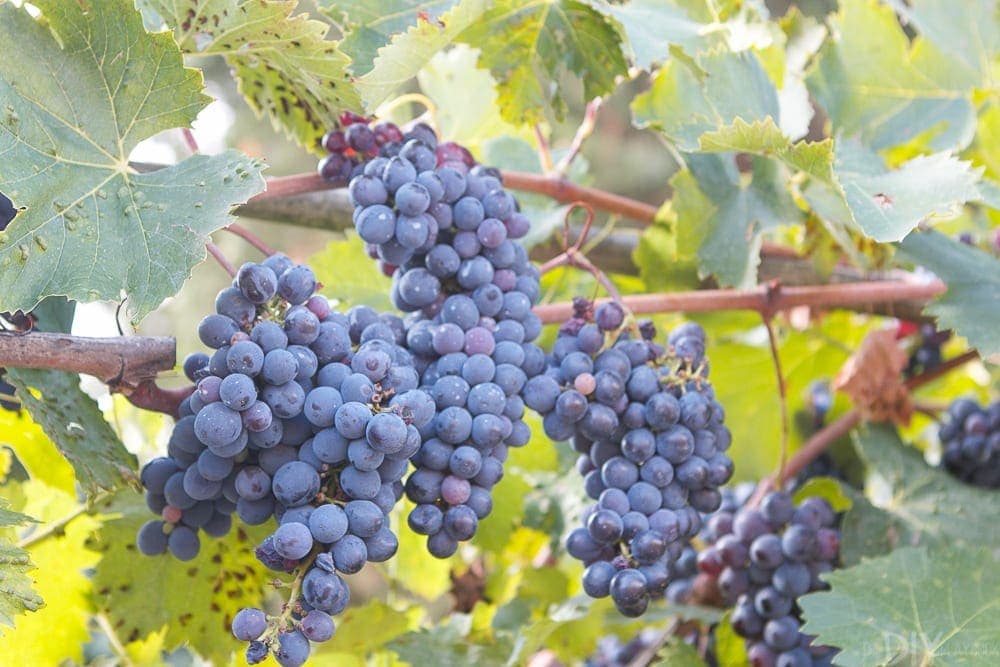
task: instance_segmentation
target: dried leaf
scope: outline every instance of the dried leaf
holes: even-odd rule
[[[908,424],[914,410],[908,392],[903,383],[901,373],[907,363],[907,354],[897,345],[894,330],[879,330],[871,333],[864,339],[855,354],[850,357],[839,372],[834,382],[834,389],[846,393],[866,419],[872,421],[890,421],[900,424]]]

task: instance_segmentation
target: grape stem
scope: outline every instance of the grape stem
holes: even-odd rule
[[[726,310],[753,310],[770,317],[777,312],[799,306],[830,307],[894,302],[904,300],[928,300],[947,291],[946,285],[939,280],[923,283],[899,280],[794,287],[773,283],[746,290],[713,289],[682,292],[631,295],[620,298],[621,303],[637,314],[676,312],[710,312]],[[545,324],[560,323],[572,316],[573,309],[571,301],[536,306],[534,311]],[[547,262],[542,268],[549,267]]]
[[[623,302],[622,296],[607,275],[592,263],[581,250],[593,223],[594,215],[592,207],[585,202],[572,202],[564,217],[563,238],[563,252],[542,265],[539,269],[541,275],[561,266],[567,266],[581,269],[593,275],[615,302],[628,309]],[[587,211],[587,217],[579,236],[574,244],[569,244],[570,227],[569,219],[574,210],[579,207]],[[563,317],[560,321],[567,319]]]
[[[539,158],[543,173],[550,174],[553,170],[553,162],[549,143],[540,125],[536,123],[533,128],[538,149]]]
[[[787,391],[785,379],[782,370],[775,331],[772,317],[762,313],[762,319],[768,335],[768,340],[778,388],[781,423],[781,430],[780,453],[778,471],[778,479],[783,479],[783,474],[787,458],[789,441],[789,422],[787,400]]]
[[[297,567],[295,576],[290,585],[290,590],[287,603],[283,607],[281,614],[277,618],[277,622],[270,625],[267,631],[257,640],[264,642],[270,646],[279,632],[286,629],[294,611],[304,577],[320,551],[317,547]]]
[[[777,487],[783,486],[786,481],[796,476],[810,463],[821,455],[829,446],[848,433],[861,422],[861,415],[858,409],[853,408],[814,435],[788,460],[787,464],[775,473],[761,480],[747,504],[750,508],[756,506],[768,492]],[[904,385],[911,391],[927,384],[974,359],[978,358],[978,353],[974,350],[970,350],[945,362],[925,373],[910,378]]]
[[[271,247],[267,244],[255,234],[248,229],[236,223],[233,223],[223,229],[243,239],[266,256],[270,256],[275,254],[276,250]]]
[[[181,129],[181,133],[188,150],[193,154],[200,154],[200,149],[196,139],[193,134],[192,129],[185,127]]]
[[[232,277],[236,277],[236,269],[228,260],[221,251],[214,243],[209,242],[204,245],[208,251],[224,270]]]

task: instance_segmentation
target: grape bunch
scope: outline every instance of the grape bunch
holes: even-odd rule
[[[696,601],[695,594],[699,586],[699,572],[697,560],[698,552],[694,545],[689,542],[683,549],[677,559],[670,564],[671,580],[666,589],[665,595],[668,600],[676,604],[688,604]],[[713,517],[718,514],[734,515],[749,499],[757,485],[750,482],[743,482],[734,486],[728,486],[720,489],[722,499],[719,509],[715,512],[702,515],[702,528],[699,532],[698,537],[702,543],[709,544],[713,541],[711,529]]]
[[[395,554],[399,542],[390,527],[388,515],[403,494],[403,479],[421,443],[420,431],[435,415],[434,401],[418,388],[419,379],[410,354],[403,346],[405,331],[402,320],[359,305],[346,313],[333,312],[327,299],[314,293],[318,284],[311,270],[276,254],[260,264],[244,264],[233,283],[216,297],[216,311],[199,324],[199,338],[215,352],[191,354],[184,362],[185,373],[197,386],[183,404],[168,446],[168,456],[152,460],[141,472],[148,506],[162,518],[144,523],[137,536],[139,550],[148,555],[170,552],[182,561],[196,557],[200,547],[199,530],[216,537],[228,531],[233,511],[248,525],[264,524],[273,516],[279,524],[257,549],[257,558],[272,570],[297,573],[302,597],[289,601],[282,616],[269,620],[260,609],[245,609],[233,621],[233,633],[249,642],[247,660],[258,663],[272,649],[282,666],[303,664],[311,641],[326,641],[333,633],[332,615],[344,610],[349,592],[340,575],[358,572],[366,562],[383,562]]]
[[[917,342],[911,352],[905,372],[906,376],[912,376],[929,371],[940,365],[942,358],[942,346],[951,336],[950,330],[938,331],[933,324],[926,323],[919,326]]]
[[[955,477],[970,484],[991,489],[1000,488],[1000,401],[995,401],[984,408],[971,399],[958,399],[948,407],[947,420],[939,429],[939,437],[943,447],[942,464]]]
[[[330,181],[346,181],[361,174],[367,162],[376,158],[390,158],[398,155],[406,143],[413,141],[423,142],[428,141],[437,142],[434,130],[424,123],[417,123],[405,132],[395,124],[388,121],[370,124],[366,118],[351,112],[343,112],[339,118],[339,127],[328,131],[321,140],[322,147],[329,154],[319,162],[318,171],[323,178]]]
[[[828,586],[818,577],[834,568],[838,557],[840,534],[835,528],[836,515],[826,500],[818,497],[805,498],[796,508],[788,493],[772,492],[765,497],[758,508],[744,507],[734,513],[718,512],[707,523],[706,536],[711,545],[698,554],[698,569],[716,580],[718,590],[725,602],[734,605],[731,621],[736,632],[747,640],[750,663],[756,667],[804,667],[830,665],[835,649],[811,644],[813,638],[800,633],[801,621],[796,602],[799,597],[813,591],[824,590]]]
[[[584,591],[596,598],[610,595],[617,609],[626,616],[642,615],[651,597],[662,596],[671,579],[671,563],[680,557],[685,544],[700,531],[702,513],[715,511],[722,501],[718,488],[728,481],[734,469],[726,453],[732,438],[723,423],[724,412],[708,382],[704,333],[698,325],[686,322],[669,333],[667,350],[653,342],[656,331],[649,321],[636,325],[638,336],[624,326],[625,312],[617,303],[604,303],[591,315],[588,302],[578,300],[576,316],[563,325],[554,344],[550,369],[525,384],[524,403],[543,415],[543,429],[553,440],[570,440],[580,456],[577,463],[587,495],[598,502],[585,509],[582,525],[567,536],[567,552],[587,565],[583,578]]]
[[[508,446],[526,445],[531,433],[523,421],[524,403],[519,395],[528,379],[544,371],[545,354],[534,342],[543,326],[531,309],[539,295],[539,275],[519,240],[530,227],[513,196],[504,189],[497,171],[476,165],[469,151],[454,143],[438,144],[436,136],[419,125],[409,132],[395,155],[374,157],[350,183],[356,229],[385,273],[393,277],[392,300],[399,309],[410,314],[406,320],[406,342],[420,376],[420,388],[434,400],[435,419],[421,431],[422,446],[412,460],[416,469],[406,481],[406,495],[417,505],[408,517],[409,527],[426,538],[430,554],[445,559],[456,551],[459,542],[473,538],[480,520],[492,511],[491,489],[501,479]]]

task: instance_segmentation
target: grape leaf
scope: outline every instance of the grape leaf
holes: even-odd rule
[[[135,457],[129,452],[104,417],[96,402],[79,387],[79,374],[53,370],[13,368],[7,370],[7,378],[16,386],[23,406],[73,468],[76,480],[90,496],[100,489],[114,489],[126,483],[138,486]],[[44,300],[34,312],[37,319],[35,328],[41,331],[69,333],[76,305],[62,298],[51,297]],[[28,456],[24,463],[31,473],[39,473],[59,487],[72,492],[72,479],[67,480],[58,473],[64,468],[48,459],[32,465],[39,453],[38,442],[31,442],[32,452],[26,452],[27,447],[13,445],[19,457]],[[38,431],[36,427],[25,430],[25,434]],[[69,483],[69,487],[63,486],[59,482]]]
[[[937,318],[939,329],[954,329],[963,336],[985,356],[1000,354],[1000,337],[996,336],[1000,328],[1000,261],[980,250],[954,240],[936,231],[913,232],[899,245],[902,256],[932,271],[948,285],[948,291],[925,308],[926,313]]]
[[[298,2],[281,0],[142,0],[142,4],[156,11],[173,31],[179,45],[184,52],[195,55],[223,55],[233,70],[242,93],[251,107],[259,114],[267,114],[276,128],[282,129],[307,149],[318,150],[321,136],[334,125],[341,109],[360,110],[360,102],[347,71],[349,60],[336,43],[325,40],[329,27],[325,22],[310,19],[304,14],[293,15]]]
[[[313,645],[318,664],[346,664],[341,661],[341,656],[352,656],[356,658],[359,665],[369,664],[363,659],[369,654],[382,648],[389,642],[403,635],[417,626],[422,615],[421,607],[415,607],[402,611],[396,609],[377,599],[372,599],[364,604],[356,606],[352,605],[336,618],[336,633],[330,641]],[[330,662],[319,662],[326,659]]]
[[[202,534],[199,554],[191,561],[181,562],[169,555],[146,557],[139,553],[135,544],[135,534],[143,523],[154,518],[139,495],[131,492],[124,492],[101,506],[102,511],[118,517],[107,521],[93,537],[90,547],[103,555],[94,575],[94,604],[107,615],[122,641],[132,641],[166,626],[165,644],[169,650],[188,642],[201,656],[226,664],[232,651],[240,647],[230,632],[231,619],[241,607],[260,605],[264,581],[275,578],[255,558],[253,549],[273,529],[272,525],[252,527],[235,526],[226,538],[216,539]],[[148,596],[155,592],[157,604],[151,604]]]
[[[46,524],[74,516],[63,528],[25,547],[35,566],[32,576],[35,592],[48,603],[36,611],[16,618],[13,630],[4,633],[3,663],[13,665],[54,665],[83,663],[84,644],[92,638],[86,624],[91,612],[90,597],[93,587],[88,571],[98,563],[98,554],[86,547],[87,536],[99,525],[99,520],[87,514],[78,515],[81,508],[76,494],[54,489],[34,479],[18,484],[7,484],[6,492],[24,498],[22,510]]]
[[[910,548],[899,549],[884,557],[865,561],[853,567],[823,575],[833,590],[808,595],[799,599],[806,621],[802,632],[818,635],[817,643],[837,646],[842,650],[835,658],[836,664],[850,667],[874,664],[956,666],[995,666],[1000,644],[1000,625],[995,621],[1000,610],[1000,561],[987,550],[949,545],[946,549]]]
[[[415,665],[435,665],[435,667],[467,667],[472,664],[487,665],[503,665],[512,648],[507,641],[499,641],[490,643],[469,641],[468,637],[472,627],[472,617],[466,614],[452,614],[446,621],[431,628],[425,628],[399,636],[388,644],[389,648],[408,663]]]
[[[16,388],[22,404],[72,465],[78,482],[90,496],[102,489],[115,489],[124,483],[139,484],[135,470],[135,457],[127,451],[114,431],[104,418],[95,401],[81,390],[77,374],[51,370],[10,368],[5,376]]]
[[[417,75],[421,91],[435,103],[437,128],[442,136],[459,143],[490,164],[501,164],[508,169],[524,169],[524,164],[497,162],[482,154],[487,142],[502,142],[520,139],[534,142],[534,135],[531,128],[513,125],[503,120],[500,115],[495,81],[489,72],[477,67],[478,52],[464,44],[457,44],[453,48],[435,55]],[[534,167],[538,162],[537,151],[533,144],[529,144],[534,160]]]
[[[389,43],[396,34],[404,32],[417,25],[418,21],[443,22],[443,17],[450,9],[459,4],[461,0],[386,0],[376,3],[365,0],[318,0],[321,10],[344,25],[346,33],[340,45],[341,49],[351,56],[352,61],[349,67],[354,75],[361,76],[372,70],[379,49]]]
[[[356,85],[367,108],[374,109],[391,97],[394,92],[413,78],[434,55],[454,42],[465,29],[481,21],[489,4],[488,0],[464,0],[436,20],[419,19],[417,23],[404,32],[396,34],[389,43],[379,50],[372,69],[356,80]]]
[[[819,142],[790,142],[770,118],[749,123],[738,117],[733,124],[702,135],[699,140],[700,150],[708,152],[738,151],[780,160],[794,170],[803,172],[814,179],[806,190],[807,197],[820,214],[854,228],[879,241],[898,241],[929,215],[947,213],[965,201],[980,199],[981,194],[977,186],[980,171],[945,153],[917,157],[890,171],[879,156],[856,141],[842,138],[835,145],[830,139]]]
[[[696,241],[699,272],[703,277],[713,275],[724,285],[746,286],[756,284],[756,272],[763,233],[780,225],[797,223],[803,216],[787,191],[785,170],[775,162],[753,157],[753,177],[747,184],[740,177],[730,155],[695,155],[690,156],[688,162],[695,179],[678,181],[690,189],[675,191],[674,196],[679,228],[687,228],[692,241]],[[692,249],[680,247],[681,254],[690,253]]]
[[[666,3],[661,0],[631,0],[621,3],[612,3],[601,0],[588,0],[589,4],[613,18],[620,26],[625,38],[625,46],[630,53],[632,62],[639,68],[650,69],[655,64],[667,59],[671,45],[679,47],[688,53],[695,53],[725,43],[724,32],[706,30],[706,23],[702,19],[707,17],[692,16],[691,8],[672,3]]]
[[[888,4],[894,8],[902,20],[916,27],[920,34],[953,60],[959,66],[968,71],[970,77],[979,80],[990,81],[990,62],[1000,51],[1000,24],[997,20],[1000,4],[995,0],[974,0],[966,5],[961,13],[954,11],[954,5],[946,0],[910,0],[906,3],[896,0],[889,0]]]
[[[636,96],[632,104],[633,117],[638,126],[658,128],[683,151],[700,150],[699,139],[703,134],[733,123],[738,118],[748,121],[780,118],[777,93],[760,62],[753,53],[747,51],[736,53],[720,49],[691,58],[674,58],[658,70],[648,91]]]
[[[13,626],[13,617],[26,611],[36,611],[44,604],[42,599],[32,588],[32,580],[26,573],[34,569],[29,553],[6,539],[0,538],[0,595],[0,623]],[[0,527],[21,526],[37,520],[24,514],[9,510],[7,501],[0,498]]]
[[[820,497],[827,501],[836,513],[845,512],[851,508],[852,502],[840,481],[831,477],[822,476],[808,479],[805,483],[795,491],[793,498],[796,505],[808,497]]]
[[[731,620],[732,611],[727,611],[715,629],[716,639],[716,655],[721,664],[731,667],[750,667],[744,638],[738,635],[733,627]]]
[[[878,149],[903,144],[929,132],[930,138],[922,137],[932,151],[965,147],[975,134],[975,107],[968,98],[975,86],[989,87],[988,71],[980,73],[943,53],[929,40],[919,37],[910,42],[891,9],[873,0],[845,0],[832,21],[833,39],[824,46],[807,80],[808,89],[829,116],[836,130],[846,136],[857,137],[866,144]],[[980,35],[978,25],[996,22],[969,7],[958,13],[951,8],[945,11],[963,26],[960,43],[976,43],[969,36]]]
[[[854,440],[857,451],[867,465],[866,498],[855,498],[852,507],[844,516],[842,557],[845,563],[856,563],[864,556],[875,556],[903,546],[948,546],[962,543],[1000,549],[1000,532],[994,519],[1000,510],[1000,500],[994,494],[966,485],[950,476],[947,472],[929,466],[917,450],[902,443],[894,429],[881,425],[874,425],[855,433]]]
[[[615,88],[616,77],[626,74],[626,64],[618,31],[602,13],[577,0],[497,0],[486,13],[460,36],[460,40],[481,50],[480,65],[490,70],[498,83],[500,108],[504,119],[516,124],[530,124],[543,121],[545,109],[551,109],[559,120],[565,116],[568,89],[564,79],[567,74],[575,75],[582,83],[584,98],[589,99],[609,93]]]
[[[39,0],[32,4],[43,11],[44,22],[7,3],[0,5],[0,165],[0,188],[24,209],[0,236],[0,310],[32,309],[45,295],[64,295],[77,300],[117,299],[126,291],[128,312],[136,322],[178,290],[192,267],[203,258],[206,235],[226,223],[229,209],[262,189],[259,164],[233,152],[211,157],[195,155],[176,166],[146,174],[133,174],[128,167],[128,153],[140,141],[160,130],[188,125],[208,100],[201,92],[201,76],[196,70],[186,69],[170,34],[146,34],[140,16],[126,0],[96,0],[86,3]]]

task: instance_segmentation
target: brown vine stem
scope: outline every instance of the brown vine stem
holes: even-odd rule
[[[550,173],[553,169],[553,163],[549,143],[540,125],[536,123],[533,128],[536,141],[538,147],[539,159],[544,173]]]
[[[109,385],[134,387],[157,376],[158,372],[172,369],[176,362],[176,347],[174,338],[129,336],[113,338],[85,338],[63,334],[33,331],[25,334],[0,332],[0,366],[54,369],[89,374]]]
[[[845,284],[790,287],[771,284],[747,290],[700,290],[672,293],[631,295],[622,298],[622,303],[636,314],[645,314],[671,312],[707,312],[725,310],[751,310],[769,315],[798,306],[827,307],[882,303],[911,299],[928,300],[945,292],[947,288],[942,282],[918,283],[903,281],[873,281]],[[559,323],[571,316],[573,311],[571,301],[536,306],[534,311],[544,323]]]
[[[204,245],[208,251],[219,264],[231,277],[235,277],[237,272],[235,268],[224,255],[218,247],[213,243],[209,242]]]
[[[276,253],[276,250],[272,248],[256,235],[241,225],[233,223],[223,229],[243,239],[266,256],[270,256]]]
[[[653,662],[656,657],[656,653],[663,648],[674,634],[680,625],[680,618],[676,617],[659,633],[654,641],[649,644],[633,659],[628,663],[628,667],[645,667]]]
[[[346,187],[347,183],[343,181],[329,181],[323,178],[317,173],[305,173],[286,176],[266,178],[266,190],[251,198],[248,203],[271,199],[287,197],[302,194]]]
[[[767,331],[770,350],[778,387],[781,423],[781,431],[780,454],[778,472],[778,478],[781,479],[785,468],[788,453],[789,437],[789,423],[786,384],[782,369],[772,317],[762,314],[762,320]]]
[[[819,456],[833,443],[848,433],[862,421],[860,411],[855,408],[850,410],[815,434],[790,458],[785,466],[776,473],[761,480],[747,504],[751,507],[756,506],[768,492],[777,486],[783,486],[785,482],[800,473],[805,467]],[[927,372],[909,379],[905,384],[908,389],[913,390],[925,385],[978,357],[976,350],[970,350],[947,361]]]

